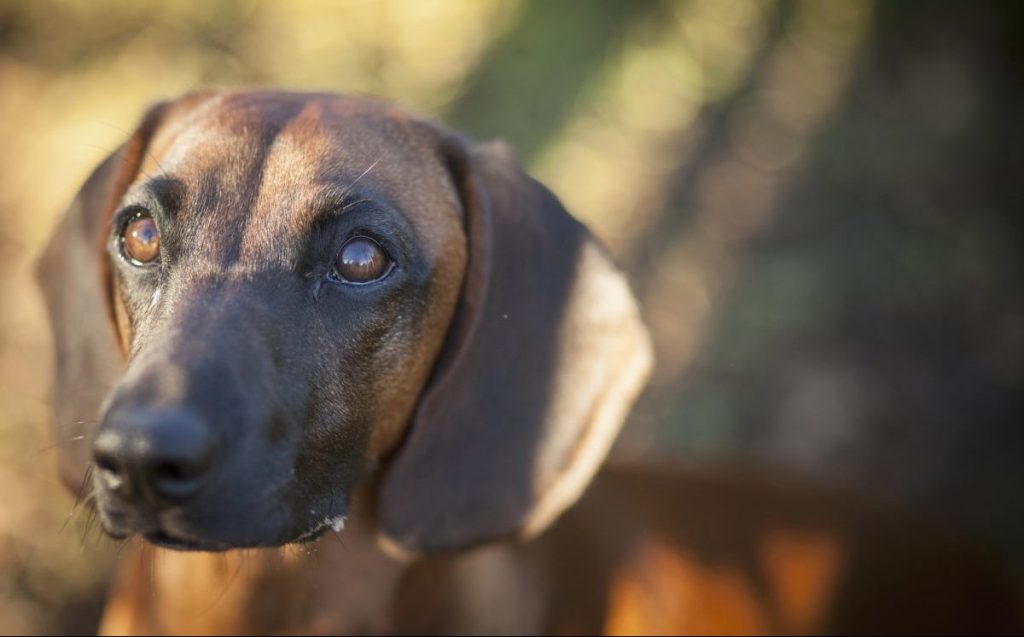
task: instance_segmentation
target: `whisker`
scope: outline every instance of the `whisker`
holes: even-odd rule
[[[86,543],[89,539],[91,531],[92,531],[97,520],[97,513],[95,509],[88,509],[88,515],[85,526],[80,535],[79,542],[80,551],[84,552],[86,547]]]
[[[78,511],[81,504],[86,503],[95,497],[95,491],[93,490],[87,495],[83,496],[87,485],[91,483],[92,472],[94,465],[89,462],[84,473],[82,482],[76,493],[73,505],[64,522],[58,531],[58,535],[62,534],[75,515]]]
[[[84,146],[104,151],[110,155],[118,158],[124,162],[127,158],[127,154],[129,149],[125,148],[113,149],[103,145],[90,143],[86,143]],[[142,170],[140,166],[139,172],[148,179],[153,177],[154,175]],[[164,170],[160,167],[162,172]]]
[[[93,472],[95,465],[90,461],[86,466],[82,483],[76,493],[75,506],[77,506],[81,501],[85,486],[91,482]]]
[[[340,532],[331,529],[330,531],[333,536],[345,551],[347,552],[348,548],[343,539]]]
[[[346,210],[360,204],[365,203],[369,203],[372,201],[368,199],[357,199],[359,200],[348,201],[342,206],[342,210]]]
[[[39,449],[36,453],[37,456],[52,450],[67,442],[78,442],[83,440],[87,437],[84,435],[77,435],[71,437],[66,440],[62,441],[58,441]]]
[[[147,144],[144,148],[144,155],[149,157],[157,166],[162,174],[166,174],[168,173],[156,157],[151,151]],[[104,121],[99,122],[120,132],[130,139],[136,134],[125,130],[121,127],[112,123]]]
[[[374,161],[358,176],[345,188],[344,192],[349,192],[359,181],[373,170],[378,164],[380,160],[378,159]]]

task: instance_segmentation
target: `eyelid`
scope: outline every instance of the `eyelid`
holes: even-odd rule
[[[361,226],[357,226],[348,231],[341,240],[338,249],[338,254],[349,243],[354,240],[361,238],[369,240],[378,245],[393,262],[395,260],[393,255],[395,246],[385,237],[370,228],[365,228]]]
[[[145,215],[150,216],[154,221],[158,221],[156,217],[147,206],[139,204],[131,204],[123,207],[114,214],[113,218],[112,229],[116,236],[120,236],[127,225],[139,217]]]
[[[409,247],[403,235],[409,233],[409,225],[405,217],[392,205],[373,196],[361,193],[357,190],[350,190],[334,199],[328,204],[319,199],[314,208],[319,211],[314,216],[310,226],[314,234],[325,231],[331,236],[331,240],[341,242],[333,245],[338,249],[346,242],[358,235],[362,235],[375,241],[391,255],[393,259],[404,255]]]

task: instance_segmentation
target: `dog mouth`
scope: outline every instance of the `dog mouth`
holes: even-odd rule
[[[230,545],[204,540],[175,535],[163,530],[157,530],[142,534],[142,537],[147,541],[159,547],[182,551],[224,551],[232,548]]]
[[[200,551],[217,552],[245,548],[270,548],[293,544],[304,544],[314,542],[329,531],[337,533],[343,530],[346,518],[345,514],[326,515],[305,524],[306,530],[292,526],[281,519],[275,524],[259,529],[249,527],[249,532],[239,534],[237,529],[210,529],[208,533],[195,528],[185,519],[181,510],[142,510],[101,503],[99,509],[103,530],[114,539],[123,540],[135,535],[158,547],[181,551]],[[282,531],[291,527],[290,531]]]
[[[302,544],[314,542],[329,531],[342,532],[348,511],[344,498],[331,494],[328,502],[327,496],[300,504],[286,498],[281,488],[273,485],[259,489],[257,493],[235,493],[233,498],[210,496],[183,502],[170,502],[143,495],[129,499],[111,490],[106,483],[98,482],[96,486],[96,506],[103,530],[114,539],[138,537],[155,546],[178,551],[199,551],[220,552],[235,549],[281,547],[290,544]],[[254,506],[245,503],[255,499],[262,501]]]
[[[173,532],[160,528],[140,534],[144,539],[154,545],[164,548],[182,551],[196,551],[219,552],[229,550],[233,548],[250,548],[246,546],[234,546],[230,544]],[[341,515],[322,519],[311,529],[287,542],[277,543],[258,544],[257,546],[275,546],[292,543],[297,544],[304,544],[314,542],[329,531],[340,532],[344,527],[345,517]]]
[[[105,511],[101,508],[102,527],[107,534],[117,540],[124,540],[136,535],[156,546],[183,551],[222,551],[233,548],[230,544],[196,536],[174,527],[180,526],[170,523],[161,516],[153,514],[141,515],[117,510]]]

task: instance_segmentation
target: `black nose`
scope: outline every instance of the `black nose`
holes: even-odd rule
[[[204,420],[188,410],[174,409],[123,409],[109,413],[100,427],[93,445],[93,456],[100,479],[106,488],[127,500],[136,501],[148,501],[158,505],[181,503],[193,496],[202,486],[214,459],[215,445],[210,428]]]

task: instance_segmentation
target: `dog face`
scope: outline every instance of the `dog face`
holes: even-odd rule
[[[130,141],[101,165],[82,189],[43,257],[41,272],[57,342],[57,431],[64,479],[80,483],[88,462],[102,524],[114,536],[137,534],[171,548],[216,550],[310,540],[343,521],[355,486],[371,485],[382,535],[408,550],[454,549],[498,537],[536,533],[576,498],[601,461],[649,368],[649,345],[627,286],[596,243],[500,146],[474,146],[440,127],[377,101],[353,97],[265,92],[198,93],[152,108]]]
[[[436,151],[405,123],[376,104],[299,96],[247,94],[222,97],[166,117],[153,135],[135,177],[113,214],[107,247],[131,362],[108,402],[94,444],[96,494],[103,523],[112,534],[144,533],[156,543],[208,547],[282,543],[313,535],[345,516],[348,492],[395,439],[436,356],[455,305],[467,254],[457,194]]]

